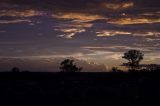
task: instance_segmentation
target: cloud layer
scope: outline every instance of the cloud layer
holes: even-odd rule
[[[155,63],[159,62],[159,56],[160,48],[159,50],[160,42],[160,1],[156,0],[113,0],[46,0],[0,0],[0,54],[1,58],[6,57],[19,57],[21,58],[31,56],[46,56],[57,57],[55,56],[64,57],[74,57],[88,61],[96,61],[100,63],[104,63],[106,66],[111,64],[120,64],[120,62],[124,60],[120,60],[122,54],[129,49],[139,49],[147,55],[146,60]],[[109,64],[107,61],[105,61],[109,59],[112,61]]]

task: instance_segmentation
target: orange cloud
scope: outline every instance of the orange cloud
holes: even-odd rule
[[[32,10],[16,11],[18,10],[1,10],[0,12],[0,16],[5,16],[18,17],[31,17],[35,16],[42,15],[42,13],[38,11]]]
[[[120,10],[132,7],[134,6],[134,3],[132,2],[128,2],[124,3],[102,3],[102,6],[105,8],[113,10]]]
[[[122,35],[129,35],[133,33],[129,32],[121,31],[107,30],[102,30],[104,31],[96,32],[98,34],[96,35],[100,37],[105,36],[109,36]]]
[[[134,24],[145,24],[156,23],[160,22],[160,18],[156,19],[151,18],[153,19],[145,18],[122,18],[118,19],[113,19],[112,21],[112,19],[108,21],[108,23],[115,24],[125,25]]]
[[[82,22],[88,22],[100,19],[105,19],[105,18],[99,15],[94,15],[79,13],[63,13],[56,15],[52,15],[53,17],[54,18],[67,20],[71,20],[70,19],[75,21]]]
[[[95,15],[89,15],[77,13],[68,13],[70,14],[52,15],[53,18],[55,18],[59,19],[63,21],[64,19],[64,21],[67,20],[72,20],[67,24],[61,24],[61,23],[60,21],[59,25],[55,26],[54,29],[55,31],[59,31],[63,33],[59,35],[58,36],[58,37],[67,38],[69,39],[76,35],[77,33],[81,33],[86,31],[86,29],[91,27],[94,25],[90,23],[86,23],[86,22],[93,21],[97,19],[103,18],[101,16]]]

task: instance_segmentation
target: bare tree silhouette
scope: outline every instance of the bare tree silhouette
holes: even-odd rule
[[[139,68],[139,64],[143,59],[143,55],[144,57],[143,53],[142,53],[138,50],[130,50],[127,52],[123,54],[125,55],[121,57],[129,61],[127,62],[129,63],[123,63],[123,65],[128,67],[132,69],[130,70],[134,70],[138,68]]]
[[[75,63],[74,64],[74,60],[68,59],[63,60],[60,64],[60,68],[61,72],[79,72],[83,69],[81,67],[77,67]]]

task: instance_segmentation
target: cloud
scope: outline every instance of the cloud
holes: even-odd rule
[[[0,24],[9,24],[22,23],[30,23],[32,21],[28,19],[15,19],[13,20],[0,20]]]
[[[140,33],[136,32],[131,35],[136,36],[147,36],[145,37],[153,36],[151,37],[156,36],[154,37],[158,36],[156,37],[160,36],[160,32],[138,32]]]
[[[0,33],[5,33],[7,31],[3,30],[0,30]]]
[[[80,48],[82,48],[91,50],[96,51],[106,51],[110,52],[108,51],[113,52],[121,52],[133,49],[138,50],[145,52],[150,52],[154,50],[154,48],[152,47],[147,47],[149,46],[145,47],[145,45],[137,46],[139,45],[134,45],[132,46],[85,46]]]
[[[134,3],[132,2],[126,2],[122,3],[102,3],[102,6],[107,9],[116,10],[121,10],[129,8],[134,6]]]
[[[64,33],[65,34],[59,35],[57,36],[64,38],[68,38],[68,39],[72,38],[75,34],[85,32],[87,30],[83,29],[79,29],[74,28],[70,29],[57,29],[60,31]]]
[[[125,35],[132,36],[142,36],[143,38],[143,36],[147,37],[151,36],[153,37],[156,36],[154,37],[158,36],[156,37],[160,36],[160,32],[156,32],[152,31],[153,32],[141,31],[136,31],[138,32],[134,31],[127,31],[129,32],[125,31],[113,30],[103,30],[95,33],[98,34],[95,36],[102,37],[117,36],[117,35],[121,36]]]
[[[113,19],[112,21],[112,18],[109,22],[108,20],[108,23],[115,24],[123,25],[127,25],[132,24],[130,25],[139,24],[147,24],[160,23],[160,18],[156,19],[155,18],[151,19],[143,18],[139,18],[133,17],[135,18],[127,18]]]
[[[123,54],[119,53],[115,53],[115,55],[113,52],[113,54],[109,56],[105,56],[106,59],[111,59],[115,61],[120,60],[121,59]]]
[[[108,30],[102,30],[104,31],[96,32],[98,34],[96,35],[100,37],[105,36],[109,36],[122,35],[131,35],[133,33],[129,32],[122,31]]]
[[[28,17],[39,16],[43,14],[45,13],[43,13],[38,11],[32,10],[20,10],[22,11],[18,10],[20,11],[16,10],[0,10],[0,17],[4,16],[13,17]]]
[[[149,63],[152,64],[150,63],[155,64],[153,63],[157,64],[157,60],[159,62],[160,61],[160,57],[158,57],[158,56],[160,52],[159,51],[157,52],[145,54],[144,61],[145,62]]]
[[[75,16],[75,14],[72,16],[71,17],[69,13],[68,15],[55,16],[55,15],[52,17],[58,19],[58,23],[55,27],[54,25],[54,30],[59,32],[62,33],[58,35],[58,37],[67,38],[69,39],[76,35],[76,34],[83,33],[89,28],[91,28],[93,26],[92,23],[86,23],[86,22],[97,19],[97,18],[90,16],[92,17],[87,17],[86,15],[86,18],[83,14],[82,17],[80,13],[79,16],[77,13]]]
[[[52,15],[53,17],[54,18],[66,20],[72,20],[80,22],[87,22],[94,21],[100,19],[105,19],[105,18],[99,15],[94,14],[96,15],[94,15],[81,13],[59,13],[61,14],[56,14]]]

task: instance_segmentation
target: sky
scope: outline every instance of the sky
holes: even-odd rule
[[[145,54],[144,58],[143,63],[148,64],[159,64],[160,62],[160,1],[158,0],[0,0],[0,70],[8,70],[14,66],[22,67],[22,69],[35,70],[48,70],[52,71],[58,70],[58,66],[59,62],[65,58],[70,57],[75,58],[79,63],[83,63],[83,67],[88,67],[88,68],[84,69],[89,71],[94,70],[98,70],[106,68],[107,69],[113,66],[117,66],[122,64],[125,60],[121,59],[123,53],[131,49],[141,50],[140,51]],[[95,66],[97,68],[89,68],[91,66]]]

